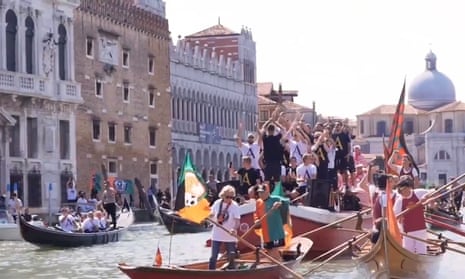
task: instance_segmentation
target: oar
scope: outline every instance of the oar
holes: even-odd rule
[[[445,249],[461,254],[465,255],[465,252],[458,249],[447,246],[447,241],[444,242],[440,244],[436,243],[435,242],[430,240],[426,240],[421,238],[410,235],[409,234],[401,233],[404,237],[408,237],[413,239],[419,241],[429,244],[441,247],[441,248]]]
[[[360,215],[370,212],[372,210],[371,208],[367,208],[354,214],[338,220],[323,226],[317,228],[308,232],[302,233],[303,234],[297,236],[301,237],[305,237],[308,236],[312,234],[331,227],[340,223],[348,221],[357,217]]]
[[[354,237],[349,240],[346,241],[328,251],[316,257],[309,262],[310,263],[312,263],[327,256],[328,255],[332,254],[334,252],[344,248],[344,251],[347,247],[346,246],[350,244],[352,242],[362,237],[364,238],[366,233],[367,234],[370,232],[364,232],[364,233]]]
[[[433,196],[434,195],[438,193],[444,189],[458,181],[462,178],[465,177],[465,173],[463,173],[463,174],[450,181],[450,182],[440,187],[432,192],[428,194],[427,193],[427,197]]]
[[[425,217],[425,221],[431,224],[448,230],[463,237],[465,236],[465,231],[464,231],[457,227],[453,226],[450,225],[440,221],[431,219],[427,217]]]
[[[425,214],[427,217],[439,219],[441,220],[453,222],[457,224],[458,225],[465,224],[459,220],[456,220],[452,218],[439,215],[433,213],[425,212]]]
[[[396,215],[397,219],[398,218],[404,215],[414,209],[432,202],[448,194],[457,190],[457,189],[465,187],[465,183],[456,186],[443,193],[441,193],[425,199],[423,198],[415,204]]]
[[[234,237],[239,241],[240,241],[251,249],[256,251],[256,247],[252,244],[241,237],[233,233],[220,224],[216,221],[211,218],[207,218],[208,222],[209,221],[226,232],[230,235]],[[281,267],[291,274],[296,278],[300,279],[304,279],[301,275],[295,272],[291,269],[285,265],[281,263],[281,262],[260,249],[259,253]]]
[[[452,239],[445,237],[442,233],[438,233],[432,230],[428,229],[428,233],[430,233],[439,237],[438,238],[437,240],[439,241],[447,240],[448,243],[455,244],[460,246],[465,247],[465,242],[457,242],[452,240]],[[436,241],[435,239],[431,239],[434,241]],[[442,239],[444,240],[441,240]]]
[[[313,272],[322,266],[326,264],[330,261],[343,253],[344,253],[347,248],[352,247],[350,246],[359,242],[369,235],[368,231],[367,233],[363,235],[359,238],[355,240],[351,241],[350,241],[338,252],[328,258],[309,270],[304,273],[303,276],[305,276]]]
[[[254,223],[246,232],[241,235],[242,238],[244,238],[254,230],[269,214],[277,208],[271,208],[271,209],[267,211],[264,215],[259,218],[259,220]],[[308,192],[305,193],[295,198],[289,202],[290,204],[308,195]]]

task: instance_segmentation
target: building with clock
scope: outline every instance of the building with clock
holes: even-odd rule
[[[425,71],[409,82],[408,91],[408,102],[405,106],[404,119],[404,129],[407,146],[420,169],[420,181],[426,186],[441,185],[453,178],[465,173],[465,103],[456,99],[455,88],[452,81],[444,74],[437,69],[437,57],[431,50],[425,57]],[[365,153],[383,154],[383,134],[388,137],[392,120],[397,105],[381,105],[371,110],[357,116],[357,122],[359,138],[358,142]]]
[[[92,175],[103,172],[100,166],[104,166],[109,177],[118,181],[133,180],[137,177],[146,188],[152,185],[159,188],[158,181],[171,181],[171,166],[168,164],[171,156],[168,146],[171,141],[171,101],[169,53],[170,39],[167,20],[165,16],[165,3],[160,0],[143,1],[131,0],[110,0],[104,1],[82,0],[75,13],[74,30],[74,41],[76,68],[76,79],[81,83],[83,102],[78,109],[77,116],[78,120],[76,141],[77,145],[78,187],[88,193]]]
[[[76,1],[52,1],[36,0],[32,1],[2,0],[0,4],[0,174],[1,195],[7,192],[17,192],[26,207],[30,208],[31,212],[40,213],[49,212],[49,206],[54,210],[60,206],[63,197],[66,197],[66,182],[77,174],[75,139],[76,121],[76,109],[82,101],[80,83],[76,81],[74,69],[74,10],[77,6]]]
[[[229,178],[228,166],[231,161],[236,170],[241,164],[240,155],[235,138],[240,122],[244,124],[244,140],[247,132],[256,130],[256,123],[258,112],[256,85],[256,50],[251,31],[245,28],[238,32],[233,31],[219,23],[218,24],[178,40],[176,44],[172,46],[170,55],[171,63],[172,113],[173,120],[171,149],[173,166],[179,170],[183,162],[186,152],[191,152],[196,167],[201,173],[205,180],[209,174],[214,174],[218,180],[225,180]]]

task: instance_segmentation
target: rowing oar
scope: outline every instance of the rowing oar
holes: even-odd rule
[[[451,185],[452,185],[456,182],[460,180],[461,178],[465,177],[465,173],[463,173],[463,174],[450,181],[450,182],[440,187],[432,192],[428,194],[427,193],[427,197],[433,196],[434,195],[438,193],[444,189],[445,189]]]
[[[461,242],[453,241],[452,239],[445,237],[442,233],[438,233],[432,230],[428,229],[428,233],[430,233],[438,237],[438,239],[430,239],[433,241],[441,241],[441,242],[445,240],[448,243],[458,245],[464,247],[465,247],[465,242]]]
[[[313,272],[322,266],[326,264],[333,259],[345,252],[346,249],[359,242],[369,235],[369,232],[366,232],[366,233],[359,236],[358,235],[359,238],[354,237],[354,239],[343,244],[345,246],[339,249],[341,249],[341,250],[323,261],[314,267],[304,273],[303,276],[305,276]],[[314,262],[316,260],[313,260],[310,262]]]
[[[453,226],[443,222],[426,217],[425,216],[425,221],[431,224],[448,230],[463,237],[465,236],[465,231],[462,230],[457,227]]]
[[[309,262],[310,264],[329,255],[338,250],[344,248],[345,251],[346,246],[353,242],[354,241],[362,237],[363,238],[367,236],[365,235],[370,233],[368,232],[364,232],[344,242],[328,251],[316,257]]]
[[[239,241],[240,241],[251,249],[256,251],[257,247],[252,244],[236,234],[233,233],[224,227],[216,221],[210,218],[207,218],[208,222],[209,221],[226,232],[230,235],[234,237]],[[296,278],[300,279],[304,279],[303,276],[302,276],[283,264],[278,260],[271,256],[262,250],[260,249],[257,251],[262,255],[281,267],[291,274]]]
[[[465,252],[458,249],[447,246],[447,241],[445,241],[440,244],[437,243],[431,240],[427,240],[417,237],[408,234],[402,233],[400,234],[404,236],[404,237],[408,237],[413,239],[419,241],[429,244],[441,247],[442,249],[446,249],[457,253],[465,255]]]
[[[244,238],[249,234],[256,228],[257,228],[266,217],[273,211],[279,207],[274,208],[274,207],[269,210],[262,216],[259,219],[259,220],[254,223],[246,232],[241,235],[242,238]],[[290,204],[308,195],[310,193],[308,192],[305,193],[295,198],[289,202]]]
[[[424,198],[423,198],[415,204],[413,206],[409,207],[395,216],[398,218],[404,215],[414,209],[432,202],[435,200],[453,192],[460,188],[461,188],[465,187],[465,183],[453,187],[444,193],[440,193],[436,195],[432,195],[430,194],[425,195],[426,199]],[[434,191],[436,193],[437,191],[438,190]]]
[[[348,221],[361,215],[369,212],[372,210],[371,208],[367,208],[354,214],[338,220],[323,226],[317,228],[308,232],[302,233],[303,234],[297,236],[301,237],[304,237],[309,236],[309,235],[320,231],[331,227],[340,223]]]

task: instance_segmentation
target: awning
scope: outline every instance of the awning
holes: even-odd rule
[[[4,126],[13,126],[16,124],[16,120],[4,109],[0,107],[0,124]]]

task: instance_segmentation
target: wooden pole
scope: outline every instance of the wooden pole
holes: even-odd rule
[[[404,236],[404,237],[408,237],[413,239],[419,241],[429,244],[437,246],[457,253],[465,255],[465,252],[455,248],[449,247],[447,245],[447,241],[442,242],[444,243],[439,244],[433,241],[429,240],[427,240],[410,235],[403,233],[400,234]]]
[[[262,250],[260,248],[259,253],[262,255],[288,272],[294,277],[300,279],[304,279],[303,276],[302,276],[291,269],[278,260],[268,254]],[[256,247],[252,244],[236,234],[233,233],[220,224],[216,221],[210,218],[207,218],[207,220],[237,239],[237,240],[241,242],[253,250],[256,250]]]
[[[326,252],[316,257],[309,262],[310,263],[312,263],[327,256],[328,255],[332,254],[332,253],[341,249],[345,249],[344,250],[348,247],[345,247],[351,243],[349,242],[352,242],[360,238],[365,238],[369,232],[364,232],[364,233],[354,237],[352,239],[348,240]]]
[[[426,195],[428,197],[432,196],[438,193],[444,189],[458,181],[464,177],[465,177],[465,173],[463,173],[463,174],[458,177],[457,177],[449,182],[430,193]]]
[[[300,235],[298,236],[302,237],[306,237],[312,234],[331,227],[340,223],[348,221],[357,217],[362,214],[364,214],[369,212],[373,209],[370,208],[368,208],[354,214],[341,219],[323,226],[317,228],[308,232],[303,233]]]
[[[431,219],[427,217],[425,219],[426,222],[431,224],[445,229],[463,237],[465,236],[465,231],[461,229],[458,227],[453,226],[440,221]]]
[[[438,240],[432,239],[434,241],[441,241],[446,240],[449,242],[447,243],[455,244],[460,246],[465,247],[465,242],[457,242],[452,240],[452,239],[445,237],[442,233],[438,233],[432,230],[428,229],[428,232],[436,236],[438,236]]]

